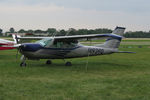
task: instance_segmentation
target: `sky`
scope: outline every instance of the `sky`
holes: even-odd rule
[[[15,28],[15,30],[24,29],[41,29],[45,30],[48,28],[65,29],[72,28],[79,29],[84,28],[88,29],[105,28],[113,29],[117,26],[127,27],[127,31],[149,31],[150,29],[150,0],[0,0],[0,28],[1,28],[5,31],[9,30],[10,26],[11,27]]]

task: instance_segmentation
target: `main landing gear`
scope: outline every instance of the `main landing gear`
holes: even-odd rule
[[[21,57],[21,61],[23,62],[20,63],[20,67],[26,67],[26,65],[27,65],[25,61],[26,61],[26,58],[23,54]]]
[[[48,65],[52,64],[52,61],[51,60],[47,60],[46,63]]]
[[[20,63],[20,67],[26,67],[27,65],[25,61],[26,61],[26,57],[23,55],[21,57],[21,61],[23,62]],[[72,63],[68,61],[69,62],[65,62],[65,66],[72,66]],[[51,60],[47,60],[46,63],[48,65],[52,64],[52,61]]]
[[[67,62],[66,61],[65,66],[72,66],[72,63],[71,62]]]
[[[66,61],[65,66],[72,66],[72,63],[71,62],[67,62]],[[47,60],[46,63],[48,65],[52,64],[52,61],[51,60]]]
[[[20,63],[20,67],[26,67],[26,63],[25,62],[21,62],[23,63]]]

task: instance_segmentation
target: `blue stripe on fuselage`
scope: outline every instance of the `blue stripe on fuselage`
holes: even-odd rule
[[[34,43],[25,43],[20,46],[22,51],[32,51],[33,52],[43,48],[40,44]]]
[[[113,38],[116,39],[120,41],[122,40],[122,36],[121,36],[114,34],[104,34],[99,36],[105,37],[111,37],[107,39]],[[100,35],[96,35],[98,36]]]

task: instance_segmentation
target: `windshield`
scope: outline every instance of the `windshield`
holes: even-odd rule
[[[39,41],[35,42],[38,43],[44,47],[48,47],[49,49],[49,47],[58,48],[72,48],[77,46],[78,42],[77,40],[65,40],[61,41],[63,40],[58,40],[54,41],[54,39],[50,38],[47,38],[43,39]]]
[[[46,39],[43,39],[39,41],[35,42],[38,43],[43,46],[46,47],[44,46],[48,46],[52,45],[52,39],[50,38]]]

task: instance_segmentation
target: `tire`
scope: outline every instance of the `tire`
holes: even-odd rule
[[[22,62],[20,65],[20,67],[26,67],[26,63]]]
[[[47,60],[46,63],[47,64],[49,65],[53,63],[52,62],[51,60]]]
[[[72,63],[70,62],[66,62],[65,66],[72,66]]]

